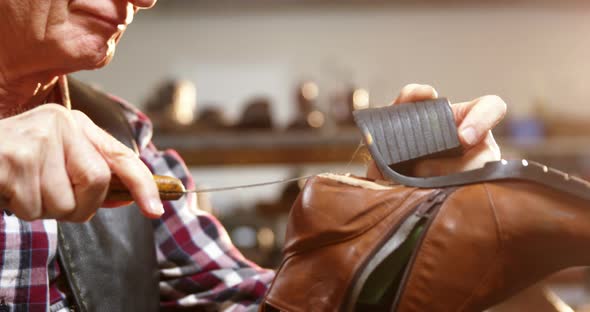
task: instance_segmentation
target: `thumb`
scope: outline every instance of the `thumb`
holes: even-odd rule
[[[458,103],[451,105],[457,126],[460,139],[462,143],[465,147],[471,147],[479,143],[486,137],[487,133],[495,127],[505,116],[507,108],[506,104],[499,96],[484,96],[469,102]]]
[[[408,84],[402,88],[398,96],[393,103],[394,105],[402,103],[422,101],[438,98],[438,94],[436,90],[432,86],[423,84]]]
[[[84,114],[78,111],[71,111],[83,130],[86,136],[96,149],[103,157],[114,174],[119,177],[121,181],[127,188],[144,214],[148,217],[152,218],[156,218],[163,214],[164,210],[160,199],[158,190],[150,171],[134,152],[118,141],[95,124]]]

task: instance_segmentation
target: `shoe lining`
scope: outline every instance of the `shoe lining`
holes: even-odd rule
[[[336,181],[345,184],[362,188],[372,190],[389,190],[401,187],[400,185],[386,185],[371,181],[362,179],[347,175],[343,175],[331,173],[324,173],[317,176],[320,177]]]

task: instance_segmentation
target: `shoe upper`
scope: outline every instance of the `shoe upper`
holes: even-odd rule
[[[395,185],[378,184],[367,180],[337,175],[323,175],[309,180],[292,207],[287,230],[283,261],[267,295],[265,302],[282,311],[331,311],[343,308],[350,295],[350,289],[363,266],[383,243],[395,232],[397,226],[420,205],[433,196],[438,190],[425,190]]]
[[[455,191],[445,202],[425,235],[423,243],[408,273],[407,282],[403,286],[397,311],[482,311],[514,295],[521,290],[534,284],[550,274],[568,267],[590,264],[590,253],[586,247],[590,239],[590,206],[588,202],[531,182],[507,181],[465,186]]]
[[[590,250],[586,247],[590,237],[590,211],[588,202],[531,182],[508,181],[476,184],[457,188],[440,206],[407,268],[394,311],[481,311],[496,304],[554,272],[571,266],[590,265]],[[327,175],[310,179],[293,206],[289,220],[283,262],[264,302],[283,311],[319,311],[350,310],[350,289],[362,268],[386,239],[392,235],[403,220],[440,190],[434,189],[419,189],[396,185],[384,185],[361,179],[341,176]]]

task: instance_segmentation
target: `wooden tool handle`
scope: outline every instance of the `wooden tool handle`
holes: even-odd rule
[[[173,177],[154,175],[153,178],[157,185],[161,200],[178,200],[185,194],[185,190],[184,186],[180,180]],[[126,187],[117,176],[113,175],[109,187],[106,199],[108,201],[134,201],[130,193]]]

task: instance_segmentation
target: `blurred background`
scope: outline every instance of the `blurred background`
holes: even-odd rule
[[[508,117],[494,132],[506,158],[528,158],[549,164],[580,176],[590,176],[590,122],[590,3],[580,0],[549,1],[371,0],[320,0],[310,1],[164,0],[154,9],[139,14],[120,45],[113,63],[103,70],[76,74],[78,78],[126,99],[150,115],[156,129],[154,141],[160,148],[174,148],[184,157],[200,187],[229,186],[285,179],[328,171],[363,175],[365,160],[356,152],[361,139],[351,121],[352,110],[388,105],[406,83],[429,83],[452,102],[465,101],[486,94],[499,94],[508,104]],[[278,265],[287,215],[301,185],[294,182],[252,189],[206,194],[199,196],[201,208],[209,210],[221,219],[235,243],[247,256],[262,265],[272,267]],[[533,300],[559,299],[581,312],[590,299],[586,269],[575,269],[554,277],[549,287],[528,298],[528,311],[545,311],[540,306],[530,310]]]

